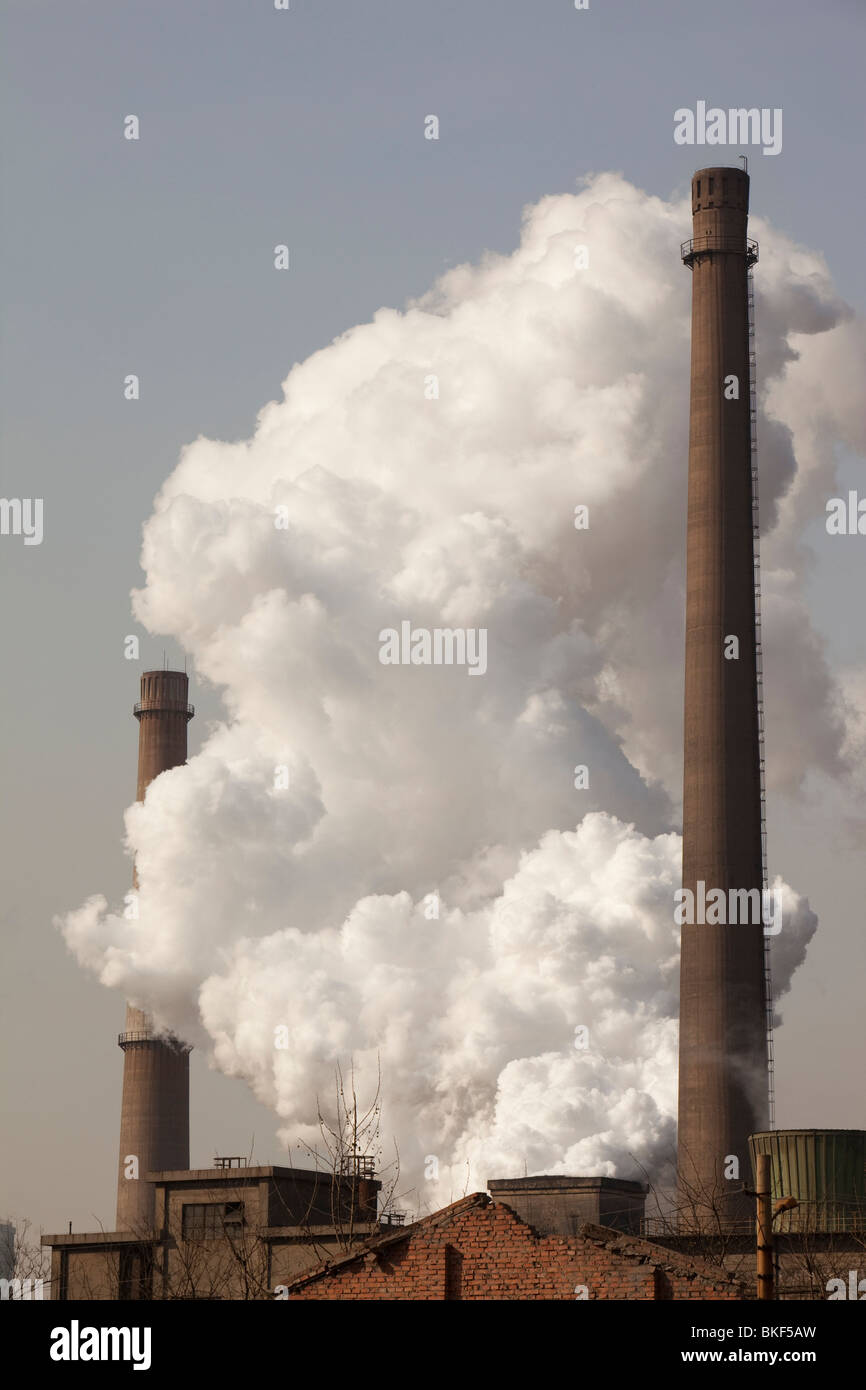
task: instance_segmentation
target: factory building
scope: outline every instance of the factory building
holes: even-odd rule
[[[57,1300],[259,1300],[275,1297],[274,1291],[313,1263],[342,1254],[355,1243],[381,1232],[376,1210],[379,1182],[366,1170],[343,1174],[270,1166],[243,1166],[238,1159],[222,1159],[211,1169],[148,1173],[146,1177],[153,1200],[153,1216],[145,1227],[124,1231],[46,1236],[42,1242],[52,1248],[51,1297]]]
[[[489,1179],[486,1187],[492,1198],[510,1207],[524,1222],[546,1235],[574,1236],[586,1224],[605,1227],[628,1234],[641,1235],[648,1187],[641,1182],[602,1177],[575,1177],[556,1175],[544,1175],[511,1179]]]
[[[408,1226],[387,1229],[377,1210],[379,1183],[365,1162],[337,1175],[278,1167],[245,1168],[225,1159],[206,1170],[189,1170],[189,1048],[183,1041],[158,1033],[148,1015],[130,1005],[120,1043],[124,1056],[116,1232],[52,1236],[52,1298],[553,1299],[733,1299],[755,1297],[755,1158],[770,1154],[779,1296],[827,1298],[831,1283],[862,1267],[866,1292],[866,1134],[862,1131],[773,1129],[771,992],[763,895],[767,883],[764,782],[758,490],[751,270],[759,251],[748,235],[749,177],[744,169],[716,167],[696,171],[692,181],[693,234],[680,251],[693,276],[688,474],[682,888],[698,903],[714,892],[762,909],[744,922],[687,920],[682,924],[677,1193],[666,1216],[647,1217],[643,1183],[605,1177],[556,1175],[491,1180],[488,1188]],[[155,776],[185,762],[191,708],[185,673],[152,670],[141,677],[138,799]]]

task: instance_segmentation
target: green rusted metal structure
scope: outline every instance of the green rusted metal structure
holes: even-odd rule
[[[771,1160],[773,1206],[786,1197],[795,1197],[799,1206],[774,1218],[775,1232],[866,1232],[866,1130],[793,1129],[762,1132],[749,1137],[753,1176],[758,1154],[768,1154]]]

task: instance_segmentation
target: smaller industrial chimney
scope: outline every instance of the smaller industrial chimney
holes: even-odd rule
[[[154,1218],[154,1190],[144,1177],[148,1172],[189,1169],[189,1048],[177,1040],[154,1035],[151,1018],[142,1011],[127,1004],[125,1031],[117,1038],[124,1055],[118,1183],[117,1230],[139,1232],[152,1227]],[[149,783],[163,772],[187,761],[187,726],[195,711],[188,701],[188,676],[182,672],[157,670],[141,675],[141,700],[133,709],[139,724],[139,744],[137,800],[143,800]]]

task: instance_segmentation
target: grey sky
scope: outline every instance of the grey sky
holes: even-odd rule
[[[704,152],[673,144],[673,110],[696,102],[784,108],[784,147],[778,158],[752,151],[752,209],[826,257],[840,294],[861,312],[866,308],[862,163],[863,12],[858,3],[733,0],[722,9],[674,0],[592,3],[577,13],[569,0],[327,3],[293,0],[290,13],[275,13],[269,0],[3,1],[2,495],[45,498],[45,542],[36,548],[2,537],[3,883],[4,1176],[0,1210],[51,1229],[113,1227],[123,1004],[75,966],[50,920],[97,890],[122,895],[130,872],[121,850],[122,812],[134,794],[137,727],[131,715],[141,669],[162,663],[162,645],[141,634],[144,666],[123,661],[123,635],[134,631],[128,591],[140,583],[139,530],[181,447],[197,435],[243,439],[291,366],[383,305],[401,306],[450,265],[517,244],[521,207],[593,170],[614,169],[659,196],[684,191]],[[827,832],[831,793],[771,810],[771,865],[810,897],[824,924],[796,981],[776,1049],[780,1124],[864,1126],[863,1099],[850,1088],[861,1067],[862,929],[860,847]],[[192,1160],[247,1151],[253,1130],[261,1160],[278,1159],[274,1118],[239,1084],[209,1073],[198,1055],[192,1071]],[[832,543],[815,527],[814,615],[833,661],[866,659],[862,608],[863,554],[856,541]],[[196,689],[191,749],[220,708],[215,693]],[[272,247],[291,245],[292,274],[273,275]],[[125,114],[141,117],[141,141],[121,139]],[[123,400],[124,375],[140,375],[142,400]],[[426,113],[440,116],[440,141],[422,139]],[[845,483],[855,487],[861,465],[843,459]]]

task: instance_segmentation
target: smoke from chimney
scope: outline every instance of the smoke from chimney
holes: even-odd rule
[[[250,442],[195,441],[163,488],[144,534],[145,581],[134,608],[148,630],[173,635],[224,698],[226,715],[190,762],[159,777],[125,819],[139,874],[141,920],[132,923],[97,897],[66,919],[66,938],[84,964],[251,1086],[278,1113],[286,1139],[315,1138],[316,1098],[331,1095],[334,1064],[354,1057],[367,1094],[381,1058],[384,1144],[398,1137],[404,1179],[430,1207],[498,1172],[632,1174],[632,1153],[649,1165],[673,1153],[676,1080],[678,821],[680,769],[689,283],[676,259],[688,206],[651,197],[609,173],[527,209],[519,249],[453,270],[403,314],[387,309],[290,371],[283,400],[265,406]],[[812,352],[841,361],[852,345],[821,259],[757,223],[762,249],[761,357],[779,425],[761,427],[765,515],[778,521],[765,553],[765,621],[780,637],[767,722],[781,729],[770,754],[794,787],[807,767],[831,767],[844,734],[799,587],[798,465],[812,483],[835,433],[858,429],[857,398],[838,387],[803,413]],[[487,629],[487,672],[474,680],[459,665],[382,665],[379,634],[406,621],[418,629]],[[799,964],[816,919],[787,887],[777,991]],[[787,340],[796,317],[798,361]]]

